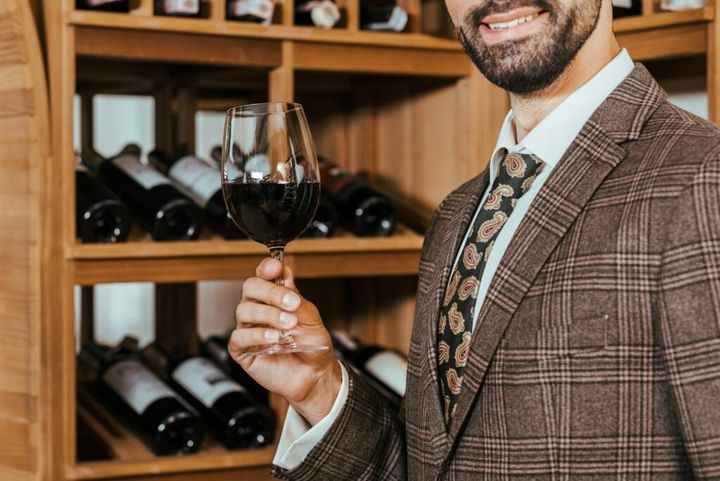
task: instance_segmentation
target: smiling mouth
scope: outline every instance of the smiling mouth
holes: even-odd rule
[[[486,26],[491,29],[489,30],[496,31],[507,30],[518,26],[519,25],[529,22],[533,20],[543,13],[545,11],[541,11],[528,15],[516,18],[508,21],[502,22],[494,22],[490,23],[486,22],[481,23]]]

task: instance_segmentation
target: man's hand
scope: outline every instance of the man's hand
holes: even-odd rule
[[[241,302],[236,309],[236,328],[231,337],[229,351],[231,355],[257,382],[270,391],[282,395],[312,426],[328,414],[337,396],[341,382],[341,370],[333,352],[330,335],[324,326],[316,306],[302,297],[296,288],[291,270],[276,260],[265,258],[256,269],[256,277],[246,279],[243,285]],[[289,330],[298,343],[328,345],[327,351],[273,355],[242,356],[247,350],[274,343],[278,338],[281,330]],[[278,285],[273,281],[283,274],[284,286]]]

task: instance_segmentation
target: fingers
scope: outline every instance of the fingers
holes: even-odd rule
[[[283,265],[280,261],[272,258],[268,257],[263,259],[256,269],[256,275],[261,278],[269,281],[273,281],[281,276]]]
[[[279,338],[279,333],[276,329],[258,328],[243,328],[235,329],[232,333],[228,347],[230,353],[234,356],[240,356],[249,349],[255,347],[275,343]]]
[[[297,292],[294,281],[294,277],[290,268],[274,258],[265,258],[258,266],[256,269],[256,276],[262,279],[273,282],[283,274],[284,286],[296,292]]]
[[[285,287],[263,279],[259,277],[252,277],[245,280],[242,291],[243,300],[250,299],[271,305],[290,312],[294,311],[300,306],[301,300],[299,294]],[[290,280],[292,284],[292,276]]]
[[[277,329],[286,330],[293,328],[297,324],[298,320],[296,315],[282,310],[272,306],[248,301],[243,301],[236,308],[236,319],[238,328],[248,325],[263,325]]]

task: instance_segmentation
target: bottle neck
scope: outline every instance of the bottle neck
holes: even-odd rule
[[[151,165],[164,174],[167,174],[177,160],[178,159],[172,159],[162,151],[158,149],[156,149],[148,153],[148,161]]]

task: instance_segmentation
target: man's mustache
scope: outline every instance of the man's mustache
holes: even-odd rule
[[[535,7],[547,12],[552,17],[557,9],[552,0],[511,0],[503,1],[491,0],[471,10],[467,13],[466,18],[471,20],[473,25],[477,25],[486,17],[493,14],[502,13],[515,9],[525,7]]]

